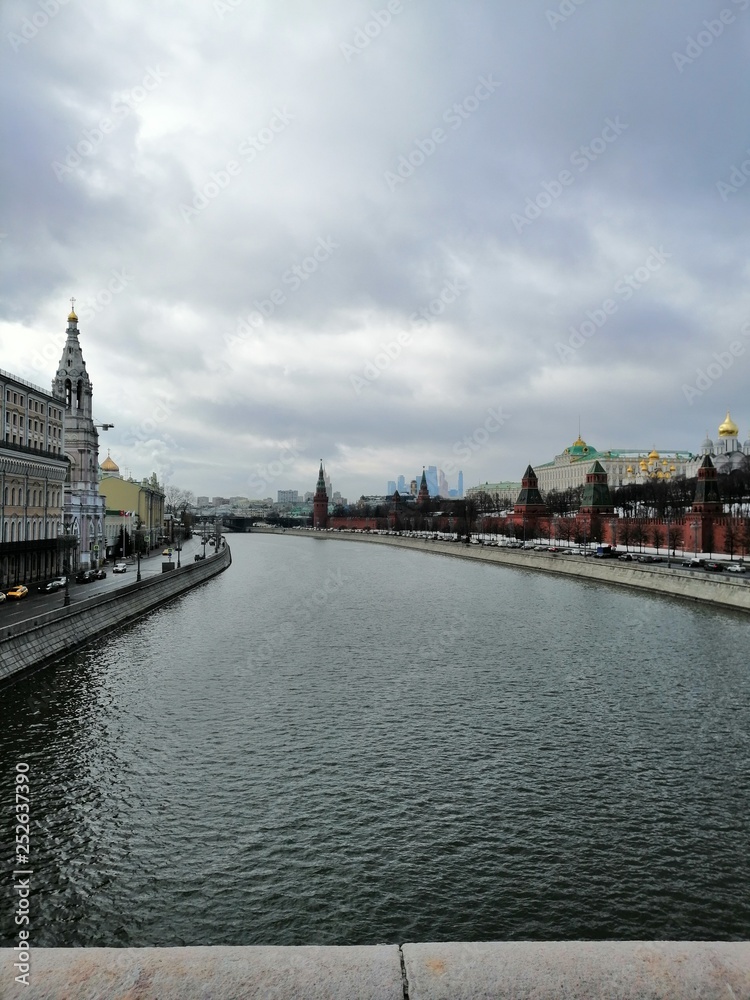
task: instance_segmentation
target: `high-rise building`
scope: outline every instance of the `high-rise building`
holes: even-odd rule
[[[403,475],[399,475],[397,479],[397,486],[398,492],[402,495],[406,494],[407,488],[405,477]]]
[[[396,481],[388,481],[387,485],[386,494],[391,497],[396,491]]]
[[[464,493],[464,481],[463,472],[459,470],[458,477],[458,497],[463,499]]]
[[[297,490],[277,490],[277,503],[282,504],[295,504],[299,502],[299,494]]]

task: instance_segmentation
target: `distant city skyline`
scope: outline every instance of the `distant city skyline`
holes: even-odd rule
[[[94,6],[58,3],[56,14],[3,5],[5,57],[0,63],[8,131],[0,241],[0,331],[5,369],[49,391],[65,339],[65,317],[75,296],[81,343],[93,384],[96,422],[114,424],[106,440],[122,469],[204,495],[274,497],[279,489],[313,489],[321,455],[338,490],[350,498],[378,494],[398,470],[409,483],[427,457],[455,486],[459,466],[466,485],[519,479],[526,467],[550,460],[581,434],[597,448],[645,444],[691,451],[729,408],[746,438],[750,293],[747,280],[746,110],[750,99],[744,0],[708,13],[704,0],[611,3],[401,4],[385,26],[372,19],[371,4],[330,0],[321,5],[257,3],[185,4],[179,16],[139,0],[101,0]]]

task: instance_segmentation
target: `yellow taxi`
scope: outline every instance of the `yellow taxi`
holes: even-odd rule
[[[11,599],[20,599],[28,595],[28,588],[23,585],[17,585],[7,591],[7,597]]]

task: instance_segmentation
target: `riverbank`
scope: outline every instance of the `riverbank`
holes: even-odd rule
[[[526,570],[556,574],[623,587],[627,587],[750,613],[750,581],[741,576],[733,577],[723,573],[709,573],[701,569],[668,569],[660,564],[645,564],[606,559],[586,558],[574,555],[507,548],[439,539],[360,533],[268,528],[253,530],[323,541],[338,540],[358,543],[387,545],[435,554],[496,564]]]
[[[227,546],[204,560],[190,563],[172,571],[153,576],[91,598],[8,625],[0,634],[0,685],[11,682],[26,671],[39,668],[163,604],[222,572],[231,565],[231,552]]]

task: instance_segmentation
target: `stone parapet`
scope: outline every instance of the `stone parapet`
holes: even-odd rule
[[[3,628],[0,632],[0,684],[29,669],[44,665],[160,605],[223,571],[231,564],[231,554],[228,546],[208,558],[185,565],[179,570],[130,584],[113,591],[48,612]]]
[[[750,997],[750,944],[746,942],[458,942],[368,946],[125,948],[31,949],[28,955],[28,985],[16,982],[18,955],[11,949],[0,949],[0,996],[9,1000],[136,1000],[196,1000],[234,998],[245,1000],[469,1000],[660,1000],[746,1000]]]

